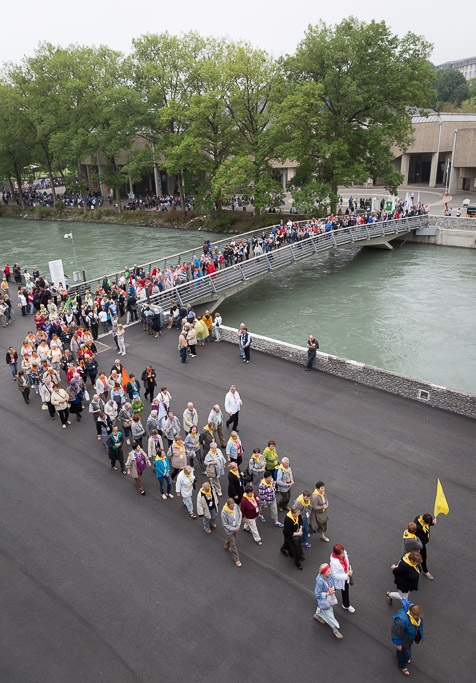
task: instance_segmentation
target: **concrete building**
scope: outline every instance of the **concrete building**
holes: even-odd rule
[[[452,113],[432,113],[427,116],[415,116],[412,120],[414,131],[413,142],[404,154],[395,147],[395,166],[404,176],[402,185],[421,184],[431,187],[442,186],[451,194],[459,190],[470,193],[476,193],[476,114]]]
[[[446,62],[442,64],[435,67],[438,70],[450,69],[454,69],[460,71],[464,75],[467,80],[470,80],[476,78],[476,57],[472,57],[464,59]]]

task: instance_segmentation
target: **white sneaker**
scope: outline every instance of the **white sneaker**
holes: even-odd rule
[[[353,606],[349,606],[349,607],[342,606],[343,608],[344,609],[351,613],[355,613],[356,610],[355,609]]]
[[[167,499],[167,495],[166,494],[162,494],[162,497],[165,501]]]

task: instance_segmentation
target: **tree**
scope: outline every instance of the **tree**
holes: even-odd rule
[[[384,21],[365,23],[351,17],[332,27],[322,23],[308,29],[294,56],[287,57],[283,64],[293,86],[288,100],[283,103],[284,123],[288,138],[281,148],[281,156],[296,159],[300,165],[293,192],[304,194],[308,203],[313,193],[316,198],[328,198],[331,210],[335,211],[339,185],[364,182],[368,177],[383,179],[387,188],[394,192],[402,179],[393,166],[392,146],[396,145],[403,150],[408,146],[412,136],[411,114],[415,107],[427,106],[431,96],[432,71],[428,60],[430,45],[411,32],[401,39],[391,34]],[[292,118],[293,111],[297,119],[294,126]]]
[[[450,103],[459,107],[463,101],[470,97],[470,88],[466,79],[462,73],[455,69],[441,69],[436,71],[436,79],[435,83],[437,95],[437,105],[439,109],[443,103]]]
[[[22,190],[24,175],[32,164],[38,151],[36,147],[36,138],[27,121],[18,114],[21,108],[21,99],[19,94],[13,86],[0,83],[0,178],[7,178],[13,188],[12,178],[16,181],[19,193],[19,200],[21,207],[25,208]]]
[[[273,126],[284,91],[284,83],[281,69],[277,62],[266,52],[255,49],[248,43],[230,43],[227,48],[225,78],[225,100],[227,112],[234,126],[235,138],[233,156],[223,161],[211,182],[214,192],[222,191],[230,196],[239,191],[254,194],[254,206],[257,213],[266,206],[279,206],[283,194],[279,173],[273,168],[272,161],[278,160],[276,135],[279,130]]]

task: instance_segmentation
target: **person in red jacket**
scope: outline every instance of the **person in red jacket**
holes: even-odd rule
[[[262,542],[257,527],[257,523],[256,521],[259,514],[259,501],[253,491],[253,487],[250,485],[246,485],[243,497],[240,503],[240,509],[243,517],[244,527],[243,526],[244,531],[251,533],[255,542],[261,546]]]

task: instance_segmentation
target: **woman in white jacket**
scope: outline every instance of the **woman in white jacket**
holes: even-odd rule
[[[334,580],[335,588],[341,590],[342,598],[342,607],[351,613],[355,613],[355,608],[350,604],[349,589],[351,578],[353,574],[352,568],[346,551],[342,545],[336,544],[330,557],[331,574]]]
[[[196,519],[193,509],[193,503],[192,496],[194,488],[195,477],[192,466],[185,466],[178,475],[176,481],[176,493],[178,497],[182,497],[183,503],[192,519]]]

